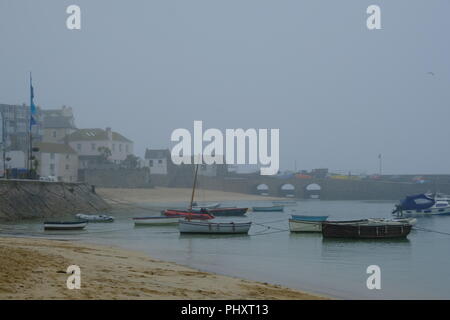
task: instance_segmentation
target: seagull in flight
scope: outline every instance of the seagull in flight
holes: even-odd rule
[[[429,74],[433,76],[435,75],[433,71],[432,73],[431,71],[426,74]]]

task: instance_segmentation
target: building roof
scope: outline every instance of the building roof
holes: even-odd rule
[[[165,159],[170,158],[170,151],[167,149],[146,149],[145,155],[145,159]]]
[[[59,116],[44,116],[43,121],[43,128],[56,128],[54,129],[61,128],[69,128],[76,129],[75,124],[74,126],[73,118],[69,117]]]
[[[74,132],[70,134],[66,137],[68,142],[77,141],[97,141],[108,140],[107,130],[96,128],[91,129],[79,129]],[[112,140],[122,142],[133,142],[122,135],[116,132],[112,131]]]
[[[63,106],[61,109],[50,109],[42,110],[43,120],[43,128],[68,128],[75,129],[74,118],[72,108]]]
[[[34,145],[39,148],[39,152],[44,153],[55,153],[72,154],[76,154],[75,150],[72,149],[69,145],[56,143],[50,143],[40,142]]]

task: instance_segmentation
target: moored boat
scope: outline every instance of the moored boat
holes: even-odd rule
[[[272,204],[275,205],[294,206],[298,205],[297,204],[297,201],[293,200],[279,200],[277,201],[272,201]]]
[[[412,225],[408,223],[392,222],[381,222],[366,220],[361,220],[358,222],[345,221],[341,222],[322,222],[322,234],[324,238],[340,238],[363,239],[377,239],[400,238],[406,238],[411,231]]]
[[[316,216],[296,215],[292,215],[292,219],[289,219],[289,228],[291,232],[322,232],[322,223],[327,220],[328,216]]]
[[[195,202],[192,205],[192,209],[195,210],[201,210],[202,208],[207,209],[212,209],[220,207],[220,203],[204,204],[199,204]]]
[[[195,219],[206,220],[215,218],[214,217],[214,216],[210,214],[205,210],[204,212],[197,212],[190,210],[167,209],[162,211],[162,214],[168,217],[176,217],[180,218],[180,217],[184,218]]]
[[[180,217],[160,216],[152,216],[150,217],[134,217],[133,220],[135,225],[158,226],[159,225],[177,225],[179,221]]]
[[[106,215],[96,215],[80,214],[76,214],[76,217],[82,220],[85,220],[91,222],[112,222],[114,221],[114,217]]]
[[[434,195],[434,198],[426,194],[418,194],[416,195],[408,196],[399,203],[395,208],[392,213],[397,215],[399,217],[421,216],[444,215],[450,215],[450,202],[441,196]]]
[[[248,208],[225,207],[223,207],[225,208],[219,208],[211,209],[207,209],[206,212],[214,216],[244,216],[248,209]]]
[[[88,222],[89,221],[81,220],[79,221],[45,221],[44,224],[44,230],[79,230],[83,229],[87,226]]]
[[[221,223],[208,222],[198,221],[180,220],[179,227],[180,233],[206,234],[247,234],[251,226],[251,222],[239,223],[230,222],[225,223],[219,222]]]
[[[281,206],[260,206],[254,207],[251,209],[255,212],[280,212],[284,211],[284,206],[280,205]]]

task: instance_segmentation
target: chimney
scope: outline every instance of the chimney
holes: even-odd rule
[[[112,141],[112,132],[111,127],[106,127],[106,131],[107,137],[109,141]]]

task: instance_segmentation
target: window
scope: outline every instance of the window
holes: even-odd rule
[[[67,163],[65,166],[66,171],[67,170],[69,170],[69,165]]]
[[[112,144],[112,151],[115,151],[115,144]]]
[[[52,134],[54,138],[56,138],[57,134],[56,130],[53,130]]]
[[[163,161],[160,159],[158,160],[158,164],[162,164]]]
[[[95,149],[96,146],[95,143],[92,143],[91,146],[91,150],[94,151],[95,151],[96,147]]]
[[[129,150],[129,145],[128,144],[124,147],[126,147],[126,151],[128,154]]]
[[[70,159],[70,155],[68,154],[66,154],[66,159],[69,160]]]
[[[81,144],[77,144],[77,150],[80,151],[81,151]]]
[[[119,152],[122,152],[122,144],[119,144]]]
[[[55,159],[55,153],[50,153],[50,159],[53,160]]]
[[[149,166],[152,167],[153,167],[153,160],[149,160]]]

